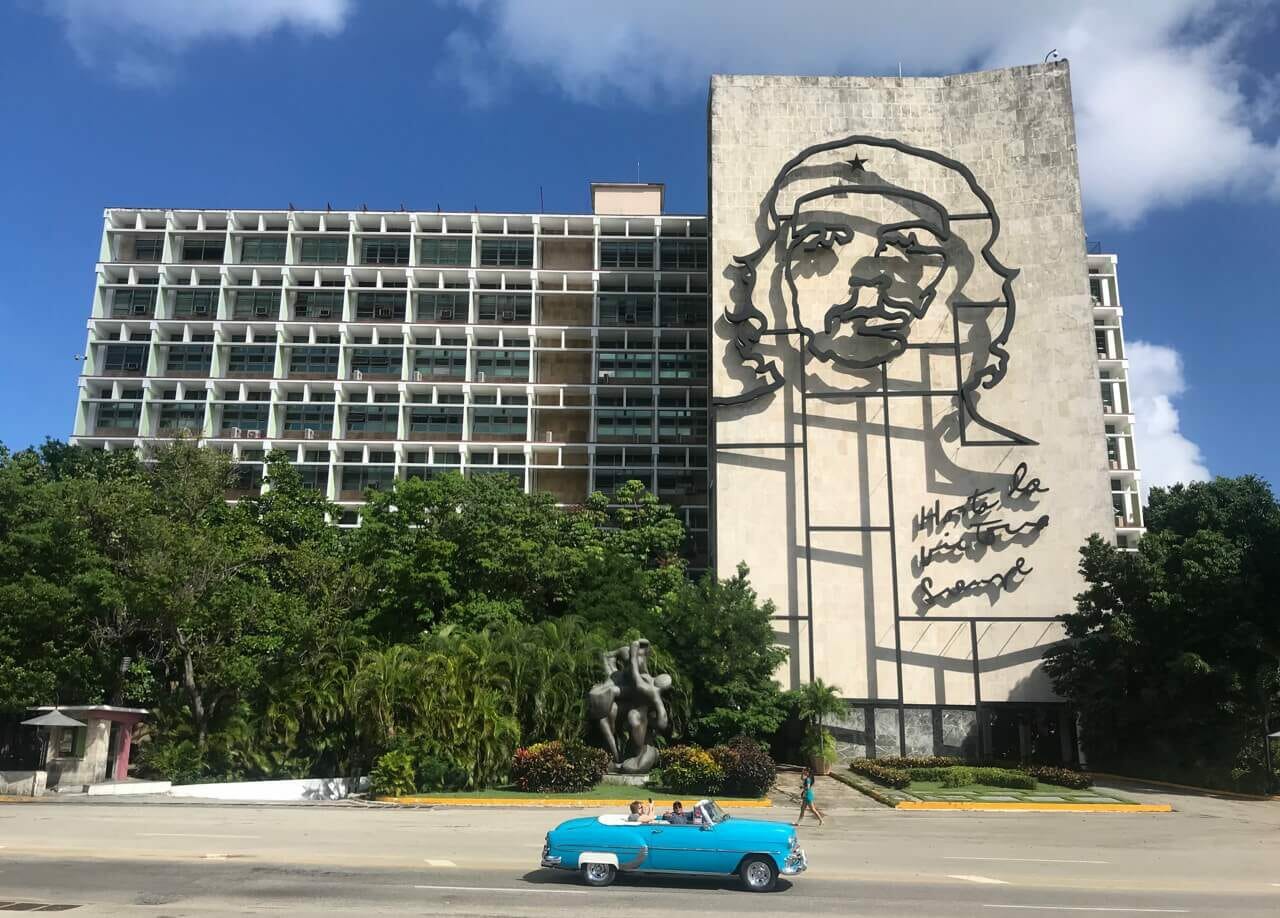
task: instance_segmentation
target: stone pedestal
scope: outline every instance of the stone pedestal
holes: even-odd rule
[[[648,782],[650,775],[649,773],[639,774],[629,774],[617,772],[606,772],[602,779],[602,783],[624,786],[644,787]]]

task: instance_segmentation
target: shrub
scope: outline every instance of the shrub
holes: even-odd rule
[[[954,766],[942,770],[941,783],[944,788],[956,788],[977,783],[975,769],[965,766]]]
[[[722,746],[717,746],[709,752],[724,774],[722,793],[751,797],[762,797],[772,786],[776,778],[776,765],[764,747],[748,737],[739,736]]]
[[[910,767],[906,769],[909,773],[913,781],[932,782],[945,782],[952,771],[961,766],[951,766],[949,767]]]
[[[944,768],[966,764],[960,758],[948,756],[895,756],[877,758],[876,761],[888,767],[905,769],[926,768]]]
[[[376,796],[388,796],[392,797],[412,795],[416,790],[414,767],[414,761],[411,754],[401,749],[396,749],[385,753],[377,759],[371,772],[370,781],[371,792]]]
[[[708,795],[719,794],[726,778],[724,770],[707,750],[692,744],[665,748],[660,756],[661,785],[674,792]]]
[[[1036,779],[1025,772],[1002,768],[984,767],[973,768],[973,783],[983,784],[991,786],[1016,789],[1033,790],[1038,786]]]
[[[140,776],[167,780],[176,785],[198,783],[207,776],[207,767],[205,759],[195,742],[188,740],[173,741],[161,739],[154,739],[140,746],[138,772]]]
[[[514,755],[511,773],[513,782],[519,790],[547,793],[584,791],[594,787],[602,778],[609,761],[608,754],[603,750],[577,742],[552,741],[518,749]]]
[[[1027,773],[1041,782],[1073,789],[1085,789],[1091,787],[1094,781],[1091,774],[1063,767],[1042,765],[1031,765],[1026,768]]]
[[[884,765],[881,760],[858,759],[850,763],[850,769],[854,772],[885,786],[899,789],[907,787],[912,780],[912,776],[907,770]]]

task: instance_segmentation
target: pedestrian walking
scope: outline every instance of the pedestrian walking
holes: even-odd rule
[[[818,820],[820,826],[824,823],[824,818],[814,803],[814,776],[809,767],[803,767],[802,772],[802,792],[800,812],[794,825],[798,826],[805,815],[806,810],[810,811]]]

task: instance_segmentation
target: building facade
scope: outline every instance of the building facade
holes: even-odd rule
[[[1066,62],[940,78],[713,77],[709,102],[712,331],[713,555],[722,574],[744,559],[758,591],[777,605],[776,637],[789,649],[787,684],[821,679],[838,687],[850,706],[838,736],[848,754],[1022,755],[1057,761],[1075,756],[1074,725],[1043,670],[1043,653],[1064,637],[1060,620],[1082,587],[1077,550],[1095,531],[1129,544],[1141,529],[1113,259],[1087,259]]]
[[[265,451],[279,448],[356,523],[364,493],[401,477],[505,472],[569,505],[637,478],[677,508],[689,529],[692,564],[728,575],[745,560],[758,593],[777,607],[776,639],[790,651],[781,679],[788,687],[819,678],[839,687],[849,709],[837,732],[847,754],[1014,754],[1052,760],[1074,757],[1074,725],[1041,666],[1080,587],[1078,548],[1097,531],[1132,549],[1143,529],[1115,256],[1086,252],[1066,62],[941,78],[713,77],[709,97],[709,215],[665,215],[660,185],[593,185],[590,215],[143,209],[107,210],[73,442],[143,452],[183,431],[233,456],[243,475],[236,497],[259,490]]]
[[[689,557],[705,567],[707,519],[707,218],[663,214],[661,185],[594,185],[590,215],[107,209],[72,442],[107,449],[142,450],[184,433],[232,454],[242,475],[235,498],[261,490],[265,452],[281,448],[297,463],[305,478],[344,508],[342,522],[355,525],[366,489],[387,487],[395,479],[456,470],[468,475],[506,473],[568,505],[636,478],[677,508],[690,533]]]

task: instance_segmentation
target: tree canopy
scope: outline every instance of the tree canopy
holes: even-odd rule
[[[1208,782],[1221,786],[1262,787],[1264,723],[1280,702],[1280,507],[1267,483],[1254,476],[1152,489],[1146,518],[1148,530],[1135,552],[1122,551],[1094,536],[1082,550],[1080,570],[1089,584],[1065,622],[1070,641],[1047,653],[1047,668],[1058,690],[1082,713],[1084,746],[1091,765]]]
[[[513,476],[445,474],[370,492],[357,529],[333,526],[341,511],[305,483],[283,453],[268,454],[264,494],[228,503],[238,475],[229,455],[181,440],[155,450],[144,464],[131,454],[95,452],[55,443],[17,453],[0,450],[0,713],[14,716],[34,704],[115,702],[153,708],[144,762],[155,771],[188,779],[205,775],[273,777],[354,773],[385,751],[411,743],[419,759],[435,761],[473,786],[497,779],[516,744],[577,737],[583,731],[583,693],[602,676],[601,651],[642,635],[654,642],[656,667],[674,676],[673,719],[682,732],[717,741],[744,731],[763,736],[776,727],[779,689],[771,677],[784,655],[772,646],[768,606],[760,607],[744,576],[690,582],[679,550],[686,534],[675,513],[636,482],[567,509],[545,494],[526,494]]]

